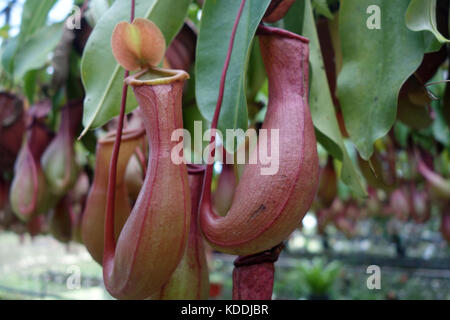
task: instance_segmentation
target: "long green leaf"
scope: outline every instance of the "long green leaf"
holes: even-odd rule
[[[443,43],[450,42],[450,40],[446,39],[438,30],[437,26],[436,13],[436,0],[411,0],[408,8],[406,14],[406,24],[409,29],[413,31],[428,31],[432,33],[439,42]]]
[[[14,38],[9,39],[5,47],[5,53],[2,57],[2,61],[1,61],[5,71],[10,75],[14,75],[15,71],[15,58],[17,53],[21,51],[21,46],[34,34],[40,31],[40,30],[45,24],[49,12],[57,0],[42,0],[38,1],[34,0],[27,0],[24,4],[22,14],[19,34]]]
[[[254,41],[251,49],[250,54],[248,65],[247,76],[247,92],[246,96],[248,101],[253,102],[259,90],[260,90],[267,78],[265,69],[264,64],[260,50],[259,41]]]
[[[84,127],[83,136],[90,128],[96,128],[106,123],[115,116],[119,114],[121,90],[123,82],[124,71],[117,63],[112,53],[110,42],[113,30],[116,24],[121,21],[129,21],[131,0],[117,0],[107,12],[99,20],[90,36],[83,55],[81,66],[82,78],[86,93],[84,105],[83,123]],[[136,0],[136,17],[142,17],[152,20],[161,30],[164,35],[168,45],[181,27],[191,0]],[[131,111],[137,107],[137,102],[129,89],[127,104],[127,112]]]
[[[22,44],[15,57],[14,68],[14,79],[17,81],[21,80],[28,71],[38,69],[44,66],[48,60],[48,56],[57,46],[61,38],[63,31],[63,25],[60,23],[51,26],[42,28]]]
[[[203,7],[196,57],[196,96],[199,109],[206,120],[212,121],[218,95],[221,74],[227,52],[231,33],[241,0],[206,0]],[[245,83],[247,66],[249,58],[251,44],[256,30],[271,0],[247,0],[237,30],[225,85],[224,98],[220,115],[218,129],[225,133],[227,129],[241,129],[246,130],[248,121]]]
[[[4,71],[10,75],[14,74],[14,58],[19,47],[19,42],[17,37],[9,38],[3,50],[1,60],[1,61]]]
[[[56,0],[27,0],[23,7],[20,29],[19,36],[19,42],[24,42],[45,24],[49,12],[53,6],[56,2]]]
[[[364,196],[366,195],[355,167],[347,152],[338,124],[327,79],[313,12],[310,0],[297,1],[290,10],[284,20],[284,24],[287,29],[309,38],[310,42],[310,63],[312,76],[310,80],[310,107],[318,141],[336,158],[342,161],[341,179],[345,183],[359,196]]]
[[[343,59],[343,66],[338,78],[338,94],[343,112],[346,127],[352,140],[363,158],[367,160],[372,155],[374,142],[390,130],[395,121],[396,115],[398,94],[402,85],[421,63],[425,49],[423,34],[409,30],[403,20],[410,0],[346,0],[341,2],[339,28],[341,40]],[[365,12],[370,5],[376,5],[380,8],[381,20],[381,29],[370,29],[366,27],[367,19],[371,16]]]

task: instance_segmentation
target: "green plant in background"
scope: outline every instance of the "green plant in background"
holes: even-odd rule
[[[310,261],[306,261],[298,265],[297,269],[301,274],[300,280],[304,282],[308,289],[309,295],[309,299],[313,300],[318,299],[330,299],[331,291],[341,270],[341,264],[335,261],[328,263],[323,259],[317,258]]]

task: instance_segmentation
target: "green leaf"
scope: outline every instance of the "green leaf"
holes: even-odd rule
[[[82,98],[84,96],[84,92],[83,87],[80,80],[80,72],[81,56],[80,58],[73,48],[70,53],[69,60],[69,72],[68,77],[66,81],[66,95],[68,100],[73,100]]]
[[[188,152],[184,155],[193,163],[199,164],[203,163],[203,150],[208,146],[209,142],[202,139],[203,135],[205,131],[209,129],[210,123],[205,120],[198,109],[197,105],[193,105],[189,106],[183,106],[183,120],[184,128],[190,133],[191,139],[191,150],[184,150]],[[195,129],[196,121],[198,126],[201,121],[201,126],[202,132],[195,132]],[[197,142],[193,139],[198,139],[202,140]],[[200,148],[197,147],[200,146]]]
[[[14,61],[14,78],[16,81],[20,81],[28,71],[38,69],[44,66],[49,59],[49,53],[53,51],[59,42],[63,32],[63,26],[60,22],[59,24],[55,24],[49,27],[43,27],[26,41],[17,52]]]
[[[382,137],[390,130],[396,119],[397,101],[399,91],[402,85],[421,63],[425,49],[423,34],[410,31],[406,26],[403,19],[398,18],[404,16],[410,0],[346,0],[341,3],[339,28],[340,33],[343,58],[343,66],[338,78],[338,93],[344,117],[346,127],[352,140],[363,158],[368,160],[373,152],[373,144],[378,138]],[[372,17],[365,12],[370,5],[378,5],[381,12],[381,29],[370,29],[366,27],[367,18]]]
[[[394,127],[394,135],[396,140],[400,145],[401,147],[407,149],[408,139],[411,132],[411,129],[400,121],[397,121]]]
[[[22,14],[19,34],[14,38],[9,39],[5,47],[5,53],[2,57],[2,63],[5,70],[9,75],[15,75],[16,71],[14,70],[17,63],[15,61],[16,56],[28,39],[41,30],[45,23],[49,12],[57,0],[43,0],[39,1],[33,0],[29,0],[24,3]]]
[[[409,29],[413,31],[428,31],[432,33],[439,42],[443,43],[450,42],[450,40],[447,39],[438,31],[436,17],[436,0],[411,0],[408,8],[406,12],[406,24]]]
[[[10,25],[7,24],[5,25],[4,26],[0,28],[0,38],[3,39],[7,39],[9,37]]]
[[[206,120],[212,121],[218,96],[221,75],[229,44],[230,35],[238,12],[240,0],[226,1],[206,0],[203,7],[196,57],[196,96],[199,109]],[[225,133],[227,129],[247,129],[246,74],[252,41],[257,28],[271,0],[247,0],[237,30],[225,85],[224,97],[219,120],[218,129]]]
[[[31,70],[26,73],[23,78],[23,90],[31,106],[34,102],[34,98],[36,91],[36,83],[38,70]]]
[[[100,18],[88,40],[81,63],[81,74],[86,93],[84,105],[83,123],[84,127],[83,136],[88,129],[100,127],[118,114],[120,109],[121,90],[123,83],[124,71],[118,64],[114,58],[110,43],[113,30],[117,23],[124,20],[129,21],[130,11],[130,0],[117,0],[105,14]],[[189,4],[192,0],[136,0],[136,17],[142,17],[152,20],[162,31],[168,45],[182,26]],[[136,99],[129,88],[127,103],[127,112],[134,110],[137,106]]]
[[[427,53],[436,52],[440,50],[443,44],[431,33],[426,32],[424,35],[425,46],[426,48],[425,53]]]
[[[328,6],[328,4],[327,0],[313,0],[312,5],[314,10],[318,13],[324,16],[329,19],[333,19],[334,17]]]
[[[435,120],[432,125],[432,131],[435,139],[440,142],[445,146],[450,149],[450,127],[446,125],[446,124],[442,108],[444,107],[442,105],[440,106],[438,101],[436,101],[431,104],[435,113]]]
[[[310,63],[312,76],[310,80],[310,96],[309,103],[318,141],[336,158],[342,162],[341,178],[354,192],[360,196],[365,196],[366,193],[362,185],[354,164],[348,154],[338,124],[325,71],[323,59],[310,0],[296,1],[284,19],[284,24],[287,29],[302,35],[310,39]]]
[[[210,123],[205,120],[198,109],[195,97],[195,65],[190,68],[190,79],[188,80],[183,92],[183,123],[184,129],[190,133],[191,139],[191,150],[188,151],[185,144],[185,152],[184,156],[193,163],[199,164],[203,163],[203,151],[209,142],[202,139],[203,136],[206,130],[210,129]],[[195,132],[195,121],[201,122],[201,132]],[[199,141],[195,141],[194,139],[199,139]]]
[[[260,50],[259,41],[253,41],[252,47],[250,52],[250,56],[248,65],[247,76],[247,92],[246,96],[248,102],[253,102],[257,94],[261,88],[265,81],[267,77],[265,69]]]
[[[20,31],[18,36],[19,42],[23,43],[38,30],[45,25],[47,18],[49,12],[57,0],[42,0],[38,1],[34,0],[27,0],[24,5],[23,8],[21,20]]]
[[[91,0],[89,4],[89,9],[86,11],[85,16],[88,22],[91,26],[95,26],[96,24],[100,19],[108,10],[110,6],[107,0]]]
[[[14,58],[17,51],[19,47],[19,42],[17,37],[13,37],[15,38],[10,38],[6,44],[3,50],[1,61],[4,71],[10,75],[12,75],[14,71]]]

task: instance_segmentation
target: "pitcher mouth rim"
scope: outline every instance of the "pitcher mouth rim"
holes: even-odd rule
[[[169,84],[178,81],[183,81],[189,78],[189,74],[183,70],[173,69],[167,69],[163,68],[151,67],[152,68],[147,68],[137,73],[125,78],[124,82],[128,85],[133,86],[156,85],[160,85]],[[162,76],[159,78],[144,80],[140,80],[141,77],[148,72],[155,74]]]

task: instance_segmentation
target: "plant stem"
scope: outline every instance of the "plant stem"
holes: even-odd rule
[[[284,247],[283,242],[277,246],[269,250],[249,256],[241,256],[236,259],[234,263],[233,278],[233,300],[271,300],[273,289],[275,268],[274,264],[278,259],[278,257]]]
[[[246,0],[242,0],[240,6],[239,10],[234,23],[231,35],[228,49],[221,76],[220,83],[219,92],[216,107],[211,125],[212,133],[210,144],[212,146],[212,150],[209,155],[208,163],[206,170],[205,180],[203,193],[203,197],[205,197],[205,200],[210,201],[211,195],[211,190],[212,176],[215,153],[215,130],[217,129],[218,121],[223,101],[224,92],[227,73],[231,58],[232,51],[233,51],[235,35],[238,27],[243,10],[245,6]]]
[[[115,201],[116,178],[117,172],[117,165],[120,148],[125,115],[128,86],[124,82],[122,90],[122,95],[118,125],[109,169],[109,173],[107,195],[107,202],[105,219],[104,252],[104,263],[112,255],[114,255],[116,244],[114,234],[114,223]],[[134,21],[135,11],[135,0],[131,0],[131,8],[130,21]],[[126,79],[129,75],[129,71],[126,69],[124,77]]]

